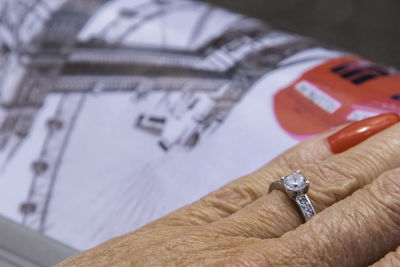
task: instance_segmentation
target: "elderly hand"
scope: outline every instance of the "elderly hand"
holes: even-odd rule
[[[187,266],[191,265],[246,266],[364,266],[374,263],[378,266],[400,266],[400,248],[395,251],[400,244],[400,124],[398,115],[389,114],[368,119],[316,137],[300,144],[281,155],[258,171],[234,181],[194,203],[178,210],[134,232],[113,239],[91,250],[84,252],[64,261],[58,266],[157,266],[172,265]],[[284,193],[277,190],[267,193],[271,182],[300,168],[311,184],[308,195],[318,214],[305,224],[290,198]]]

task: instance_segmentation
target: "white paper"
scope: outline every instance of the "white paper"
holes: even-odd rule
[[[320,48],[312,41],[299,36],[278,31],[263,23],[200,2],[182,1],[119,0],[65,1],[21,1],[9,0],[1,2],[0,8],[4,14],[17,11],[26,16],[9,17],[2,16],[0,24],[1,64],[0,74],[1,106],[1,139],[4,145],[0,151],[0,213],[8,217],[78,249],[86,249],[115,236],[129,232],[182,206],[192,202],[232,180],[253,171],[298,142],[283,130],[275,120],[272,101],[274,93],[292,82],[304,72],[328,59],[337,57],[342,54]],[[31,17],[38,18],[28,25]]]

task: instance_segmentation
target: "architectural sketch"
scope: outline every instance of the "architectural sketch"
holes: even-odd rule
[[[217,33],[206,37],[216,9],[210,5],[187,1],[140,1],[131,5],[129,1],[105,0],[36,0],[24,1],[7,0],[0,3],[0,106],[1,110],[0,125],[0,165],[5,168],[30,133],[31,127],[47,96],[56,94],[60,96],[56,113],[47,122],[41,152],[31,163],[32,180],[27,198],[20,206],[23,224],[43,232],[47,229],[46,219],[54,185],[71,134],[88,95],[104,95],[122,92],[131,92],[131,105],[139,105],[154,94],[162,95],[157,103],[157,107],[139,108],[138,115],[125,122],[132,127],[154,137],[159,149],[166,153],[175,148],[192,149],[222,124],[255,82],[271,70],[281,67],[281,61],[303,50],[319,45],[313,41],[303,37],[278,31],[259,21],[231,14],[230,22]],[[146,45],[137,33],[158,19],[168,20],[170,13],[192,11],[197,9],[201,11],[182,42],[175,44],[168,41],[168,31],[161,26],[155,38],[160,43]]]

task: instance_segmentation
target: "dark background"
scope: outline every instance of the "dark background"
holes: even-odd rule
[[[315,38],[321,41],[358,54],[377,62],[396,67],[400,69],[400,0],[206,0],[207,2],[227,8],[244,14],[262,19],[279,28]]]

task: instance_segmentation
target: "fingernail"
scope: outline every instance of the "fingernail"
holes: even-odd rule
[[[329,144],[332,152],[335,154],[340,153],[362,142],[368,138],[391,126],[400,121],[400,117],[394,113],[384,114],[369,118],[353,123],[327,138]]]

